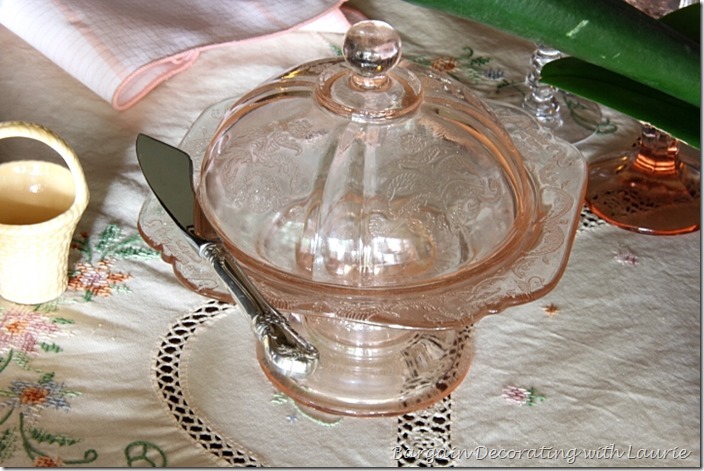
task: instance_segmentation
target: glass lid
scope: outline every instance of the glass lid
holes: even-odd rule
[[[412,289],[481,271],[489,273],[513,258],[527,241],[535,211],[535,197],[519,154],[496,116],[463,85],[401,59],[401,42],[397,32],[384,22],[368,21],[355,24],[344,38],[344,59],[323,60],[298,66],[242,97],[225,115],[205,155],[198,195],[205,214],[227,246],[246,267],[286,283],[318,284],[355,289]]]

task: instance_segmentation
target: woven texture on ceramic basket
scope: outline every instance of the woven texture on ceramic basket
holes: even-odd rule
[[[48,301],[58,296],[67,288],[67,260],[71,239],[77,223],[88,204],[89,194],[83,170],[75,153],[69,145],[52,131],[38,124],[18,121],[0,123],[0,139],[15,137],[26,138],[42,142],[61,156],[66,163],[73,178],[75,196],[72,205],[64,212],[48,220],[34,224],[0,224],[0,295],[8,300],[23,304],[35,304]],[[43,163],[47,168],[56,164]]]

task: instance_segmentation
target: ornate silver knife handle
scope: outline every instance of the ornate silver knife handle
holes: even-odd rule
[[[209,262],[236,300],[242,305],[243,311],[249,315],[255,333],[269,362],[283,375],[290,377],[305,377],[312,373],[317,366],[319,359],[319,353],[317,349],[292,329],[284,316],[266,301],[238,264],[217,242],[206,242],[198,247],[201,256]]]

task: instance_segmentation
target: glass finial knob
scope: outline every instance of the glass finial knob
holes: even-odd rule
[[[346,62],[355,72],[353,80],[357,86],[367,89],[380,88],[387,80],[386,73],[398,64],[401,57],[401,38],[397,31],[387,23],[375,20],[357,22],[348,31],[343,42],[343,52]]]

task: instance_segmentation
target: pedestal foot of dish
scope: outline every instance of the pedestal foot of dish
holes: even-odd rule
[[[289,397],[306,406],[331,414],[362,416],[377,416],[398,415],[429,406],[450,394],[462,381],[469,370],[473,353],[471,327],[439,330],[412,330],[370,325],[336,319],[310,316],[292,316],[288,319],[297,331],[316,345],[321,356],[319,367],[308,377],[298,379],[281,375],[275,367],[270,367],[260,349],[258,356],[262,369],[271,382]]]

